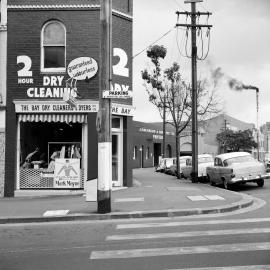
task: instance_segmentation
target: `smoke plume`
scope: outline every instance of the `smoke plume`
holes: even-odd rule
[[[250,85],[246,85],[239,80],[238,80],[227,75],[223,72],[222,71],[221,67],[219,67],[211,71],[211,76],[214,82],[215,87],[221,80],[225,80],[228,85],[232,90],[241,91],[245,89],[248,90],[248,89],[252,90],[256,90],[258,92],[259,90],[260,89],[255,86]]]

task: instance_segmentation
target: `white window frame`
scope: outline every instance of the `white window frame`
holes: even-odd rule
[[[118,128],[111,128],[112,134],[117,136],[119,141],[118,142],[119,163],[118,170],[118,180],[115,184],[117,185],[115,186],[123,186],[123,117],[114,116],[113,114],[112,118],[119,118],[120,120],[120,127]]]
[[[41,48],[41,57],[40,66],[41,72],[46,73],[62,73],[66,72],[66,29],[65,25],[61,22],[57,20],[50,20],[43,25],[41,33],[41,44],[40,42]],[[54,23],[52,22],[60,24],[63,28],[65,37],[65,41],[64,45],[65,49],[64,57],[65,57],[64,61],[65,65],[64,67],[54,68],[45,68],[44,65],[44,44],[43,46],[44,38],[44,30],[48,24]],[[57,44],[53,44],[50,46],[57,46]],[[61,43],[61,47],[63,46]]]
[[[133,149],[133,160],[136,160],[137,158],[137,153],[138,151],[137,146],[134,146]]]

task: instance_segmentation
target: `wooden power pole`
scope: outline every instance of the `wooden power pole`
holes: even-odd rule
[[[191,12],[175,12],[179,15],[182,14],[191,17],[191,24],[176,24],[176,26],[183,26],[191,29],[191,50],[192,83],[192,169],[191,176],[193,184],[198,182],[198,138],[197,105],[197,53],[196,36],[197,28],[201,29],[201,28],[205,27],[209,28],[212,26],[208,25],[197,24],[196,18],[202,15],[212,15],[208,12],[196,12],[196,3],[204,1],[202,0],[186,0],[185,3],[191,3]]]
[[[99,79],[99,110],[96,123],[98,134],[98,178],[97,193],[98,213],[106,213],[111,212],[111,195],[112,173],[112,150],[111,127],[111,100],[103,98],[103,91],[110,89],[111,82],[112,52],[112,0],[101,0],[100,15],[100,29],[101,33],[100,38],[100,56]]]

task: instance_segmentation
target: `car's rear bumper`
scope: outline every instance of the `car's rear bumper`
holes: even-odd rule
[[[270,178],[270,173],[262,175],[259,175],[255,177],[241,177],[233,178],[228,182],[232,184],[237,183],[253,182],[255,182],[261,179],[266,179]]]

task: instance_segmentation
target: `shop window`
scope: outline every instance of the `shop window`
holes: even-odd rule
[[[133,151],[133,159],[136,160],[138,155],[138,150],[136,146],[134,146]]]
[[[113,117],[112,120],[112,128],[120,129],[121,127],[121,119],[119,117],[115,118],[117,117]]]
[[[21,150],[20,154],[22,167],[33,168],[35,163],[40,165],[41,168],[48,168],[51,160],[55,160],[54,153],[60,154],[56,158],[81,158],[81,145],[82,139],[81,135],[82,125],[78,123],[40,123],[42,122],[34,123],[30,122],[26,122],[21,124]]]
[[[42,30],[41,39],[41,71],[48,72],[65,72],[66,60],[66,30],[63,24],[58,21],[50,21],[45,24]]]
[[[73,122],[20,122],[20,152],[18,157],[20,157],[19,184],[19,189],[24,189],[35,188],[40,189],[44,188],[67,189],[80,189],[84,187],[84,174],[82,150],[83,146],[82,141],[82,123]]]

